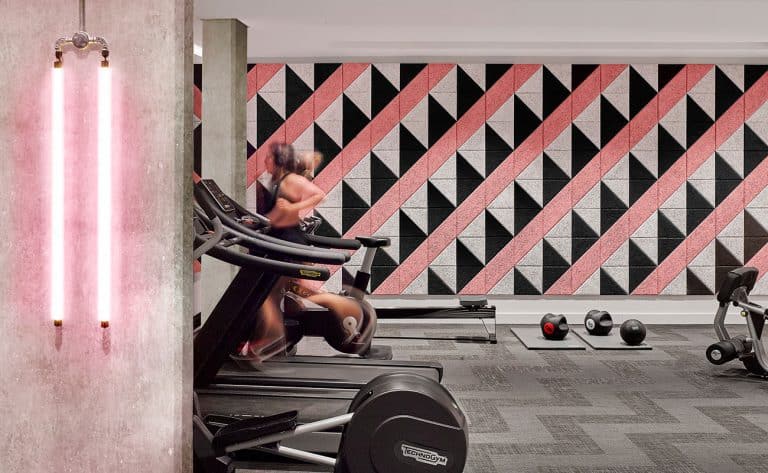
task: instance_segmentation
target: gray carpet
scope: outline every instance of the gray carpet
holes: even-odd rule
[[[738,361],[721,367],[708,364],[703,351],[713,340],[712,327],[670,326],[650,326],[647,340],[655,348],[651,351],[614,352],[608,351],[527,351],[505,326],[498,326],[499,344],[493,345],[461,343],[439,340],[381,340],[393,346],[396,359],[441,361],[445,368],[444,384],[450,389],[467,415],[470,425],[470,455],[465,472],[614,473],[645,472],[768,472],[768,381],[747,376]],[[380,334],[441,336],[468,332],[472,326],[442,326],[386,325],[380,327]],[[322,343],[311,341],[301,348],[303,353],[323,352]],[[326,471],[295,466],[291,471]]]

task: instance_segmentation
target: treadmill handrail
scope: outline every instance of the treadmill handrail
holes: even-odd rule
[[[233,250],[217,245],[207,251],[208,255],[220,260],[237,266],[258,269],[268,271],[282,275],[300,279],[327,281],[330,277],[330,272],[328,268],[287,262],[264,258]],[[200,236],[196,235],[196,240],[203,240]]]
[[[249,246],[258,251],[263,251],[270,256],[280,256],[297,260],[328,264],[342,264],[347,261],[347,255],[337,252],[305,245],[294,244],[272,237],[268,237],[240,223],[218,207],[203,185],[199,183],[195,185],[195,196],[198,203],[205,202],[222,221],[226,230],[236,232],[241,236],[249,237]]]

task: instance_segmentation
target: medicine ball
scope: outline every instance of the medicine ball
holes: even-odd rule
[[[586,315],[584,321],[585,328],[590,335],[604,336],[609,334],[613,327],[613,323],[611,315],[607,311],[591,310]]]
[[[563,340],[569,332],[569,328],[566,317],[561,314],[546,313],[541,320],[540,325],[544,338],[550,340]]]
[[[632,346],[640,345],[645,339],[647,331],[643,323],[635,319],[629,319],[622,323],[620,330],[620,335],[626,344]]]

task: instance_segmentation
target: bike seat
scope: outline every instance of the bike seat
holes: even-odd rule
[[[390,239],[385,237],[363,236],[359,236],[355,238],[364,246],[368,248],[373,248],[386,247],[391,244]]]

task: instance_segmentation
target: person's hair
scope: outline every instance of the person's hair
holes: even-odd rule
[[[315,170],[322,162],[323,158],[323,154],[317,151],[311,152],[302,153],[297,160],[297,168],[295,172],[302,175],[309,180],[313,179]]]
[[[293,148],[290,144],[279,142],[270,144],[270,150],[274,163],[277,168],[286,172],[295,172],[298,165],[298,159]]]

